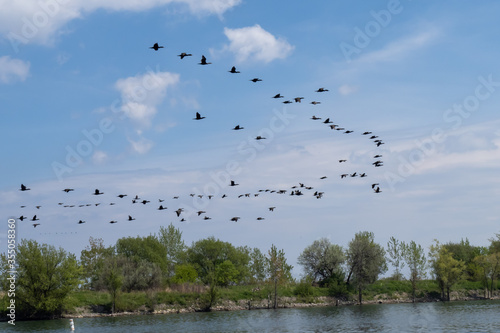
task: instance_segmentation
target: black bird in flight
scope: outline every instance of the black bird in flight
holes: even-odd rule
[[[374,190],[375,193],[381,193],[382,191],[381,192],[380,187],[377,186]]]
[[[368,131],[365,132],[361,134],[364,135],[368,135],[373,133],[369,131]]]
[[[255,83],[256,82],[262,81],[262,80],[258,78],[254,78],[249,81],[251,81]]]
[[[112,224],[117,223],[117,221],[115,220],[113,220],[108,223]]]
[[[21,191],[26,191],[31,189],[29,188],[28,188],[23,184],[21,184],[20,192]]]
[[[269,207],[269,211],[275,211],[273,210],[277,207],[272,206],[274,207]]]
[[[78,224],[82,224],[87,222],[81,220],[80,220],[79,219]]]
[[[240,127],[240,125],[236,125],[233,129],[234,130],[240,130],[244,129],[244,127]]]
[[[39,217],[38,219],[36,215],[34,215],[31,221],[38,221],[39,219]]]
[[[237,222],[240,218],[241,217],[235,217],[231,218],[231,221]]]
[[[68,188],[61,190],[67,193],[71,192],[69,191],[74,191],[74,189]]]
[[[236,186],[240,184],[236,184],[232,179],[230,182],[230,185],[228,186]]]
[[[339,163],[347,162],[348,161],[344,159],[340,159],[342,160],[339,160]]]
[[[128,221],[132,221],[136,219],[134,218],[133,217],[129,215],[128,217]]]
[[[317,101],[313,101],[309,104],[318,105],[316,104],[320,104],[322,103]]]
[[[293,101],[287,100],[281,103],[287,104],[290,104],[294,102],[291,102]]]
[[[192,119],[196,120],[200,120],[206,118],[204,116],[202,117],[197,111],[196,113],[196,117]]]
[[[379,154],[376,155],[375,154],[373,158],[379,158],[383,156]]]
[[[316,92],[325,92],[330,90],[323,88],[318,88],[320,89],[316,90]]]
[[[41,225],[39,223],[35,223],[33,224],[32,224],[35,229],[37,227],[35,226]]]
[[[126,196],[127,196],[127,194],[121,194],[116,197],[123,198]]]
[[[314,114],[311,118],[313,120],[320,120],[321,118],[320,117],[316,117]]]
[[[284,98],[284,96],[283,96],[279,93],[274,96],[271,98]]]
[[[330,121],[330,118],[328,118],[322,123],[329,124],[334,122]]]
[[[28,217],[22,216],[21,217],[20,215],[19,220],[22,221]]]
[[[262,140],[267,138],[260,136],[258,136],[254,139],[258,140]]]
[[[211,218],[207,216],[204,216],[204,220],[210,220]]]
[[[93,195],[101,195],[105,193],[99,191],[99,189],[95,189],[95,193],[94,191]]]
[[[296,103],[301,103],[301,100],[305,98],[303,97],[295,97],[294,100]]]
[[[167,209],[167,207],[163,207],[161,204],[158,209],[159,210],[163,210]]]
[[[163,48],[165,47],[163,46],[159,46],[158,43],[156,43],[151,47],[149,48],[151,49],[155,49],[153,50],[158,51],[158,49]]]
[[[240,73],[240,71],[237,71],[235,66],[233,66],[229,72],[232,73]]]
[[[201,62],[198,64],[203,65],[207,65],[212,63],[206,61],[206,57],[203,55],[202,54]]]
[[[184,59],[183,58],[188,56],[192,56],[192,54],[188,54],[184,52],[183,52],[177,56],[181,57],[180,58],[180,59]]]

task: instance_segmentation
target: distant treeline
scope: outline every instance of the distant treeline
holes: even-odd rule
[[[427,252],[415,242],[403,243],[392,237],[385,247],[374,242],[374,234],[370,232],[357,232],[346,248],[333,244],[326,238],[317,240],[303,250],[297,261],[303,267],[304,277],[301,281],[294,281],[291,274],[292,266],[287,263],[285,252],[273,245],[265,254],[259,249],[246,246],[235,247],[230,243],[210,237],[196,241],[189,246],[184,243],[181,231],[171,224],[167,227],[161,227],[158,233],[143,237],[121,237],[114,246],[105,247],[102,239],[90,237],[89,243],[78,258],[63,249],[31,240],[22,240],[15,249],[15,268],[11,257],[7,254],[0,255],[2,297],[0,303],[3,314],[14,298],[17,318],[47,318],[59,316],[65,309],[67,299],[71,292],[79,290],[106,291],[112,299],[111,311],[115,312],[115,304],[121,292],[160,290],[176,285],[200,286],[199,302],[204,310],[209,310],[217,301],[223,288],[240,285],[258,285],[269,289],[268,297],[273,307],[277,307],[279,287],[294,283],[301,288],[312,286],[328,289],[331,296],[342,299],[356,294],[361,305],[363,291],[388,270],[388,264],[394,267],[392,279],[410,281],[414,301],[419,281],[426,278],[427,272],[438,283],[443,300],[450,300],[450,289],[456,284],[465,280],[481,283],[486,298],[490,297],[500,275],[500,233],[491,238],[488,247],[472,246],[467,239],[456,243],[441,244],[436,240]],[[14,269],[16,273],[14,282],[11,273]],[[14,283],[15,293],[9,292]],[[402,271],[409,272],[403,277]]]

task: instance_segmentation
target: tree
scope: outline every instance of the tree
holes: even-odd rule
[[[395,268],[395,272],[393,276],[395,280],[399,281],[402,276],[401,271],[404,267],[405,263],[403,260],[403,249],[404,243],[399,241],[392,236],[387,244],[387,248],[388,260],[393,266]]]
[[[53,245],[41,244],[33,240],[27,240],[23,239],[16,248],[17,274],[15,295],[17,314],[21,317],[33,318],[48,317],[52,317],[62,313],[68,294],[72,291],[76,289],[80,281],[81,270],[74,255],[68,253],[61,248],[57,250]],[[3,278],[2,281],[6,284],[8,259],[6,255],[2,254],[0,258]]]
[[[195,283],[198,277],[198,274],[195,268],[192,264],[179,264],[175,266],[175,274],[172,279],[172,282],[178,284],[189,283]]]
[[[424,250],[420,245],[418,245],[413,241],[411,241],[410,244],[401,243],[402,257],[405,262],[408,266],[410,270],[410,280],[412,288],[412,301],[415,302],[416,294],[416,285],[418,281],[425,277],[425,273],[427,262]]]
[[[275,245],[273,244],[268,252],[267,261],[267,269],[270,283],[274,286],[273,299],[273,308],[276,310],[277,306],[278,286],[292,280],[291,274],[291,270],[294,269],[292,265],[287,264],[285,254],[283,250],[278,251]]]
[[[138,262],[144,261],[155,264],[160,268],[163,273],[167,272],[167,255],[165,247],[161,243],[153,234],[145,237],[127,237],[118,239],[115,246],[117,255],[122,255]]]
[[[185,258],[185,254],[186,246],[182,238],[182,232],[171,223],[167,228],[161,226],[157,237],[162,245],[164,246],[166,253],[167,264],[166,277],[168,281],[173,277],[175,273],[176,265],[181,264]]]
[[[195,267],[199,277],[202,282],[209,287],[205,307],[208,311],[216,301],[218,294],[218,287],[241,283],[248,277],[248,265],[250,257],[247,249],[242,247],[236,248],[229,243],[218,240],[213,237],[210,237],[193,243],[191,247],[187,249],[187,261]]]
[[[298,258],[298,263],[303,266],[306,275],[312,278],[314,282],[319,281],[323,282],[334,277],[342,275],[342,270],[341,266],[345,261],[345,256],[341,246],[333,244],[326,238],[320,238],[322,239],[316,240],[301,253]]]
[[[442,298],[450,302],[450,290],[453,285],[463,279],[465,271],[465,263],[461,260],[456,260],[446,247],[442,245],[435,239],[435,245],[431,245],[429,256],[431,257],[431,265],[435,276],[440,286],[442,294]],[[446,291],[446,297],[444,296]]]
[[[259,283],[263,282],[266,278],[266,256],[261,252],[259,248],[255,248],[249,252],[250,257],[249,270],[250,279],[250,283]]]
[[[478,272],[477,272],[479,268],[474,260],[475,257],[481,254],[481,248],[470,244],[467,238],[464,241],[463,239],[458,243],[449,242],[441,246],[447,249],[449,253],[451,253],[454,259],[458,260],[463,262],[465,266],[465,273],[464,278],[473,281]]]
[[[490,298],[494,289],[495,281],[498,276],[500,272],[500,252],[496,252],[489,254],[485,254],[478,256],[474,259],[476,263],[481,269],[481,273],[482,279],[486,288],[487,295],[484,297]]]
[[[89,237],[89,245],[87,245],[85,249],[81,251],[80,258],[80,263],[82,267],[82,273],[84,280],[84,287],[91,289],[95,289],[98,283],[97,281],[102,272],[103,267],[105,259],[110,256],[114,253],[114,248],[110,247],[106,248],[102,238],[97,238]]]
[[[347,263],[349,268],[349,272],[347,281],[348,285],[353,277],[353,286],[358,290],[359,303],[362,304],[362,291],[367,285],[376,281],[379,275],[387,271],[387,268],[385,256],[385,251],[381,245],[374,243],[374,234],[371,232],[360,232],[355,234],[355,238],[349,243],[347,253]]]
[[[102,275],[100,279],[106,289],[110,294],[112,301],[112,313],[114,313],[116,309],[116,303],[118,296],[123,284],[123,276],[118,264],[118,260],[117,256],[113,256],[107,258],[105,262],[105,267],[103,270]]]

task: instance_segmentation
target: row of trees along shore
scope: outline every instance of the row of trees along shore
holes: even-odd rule
[[[273,245],[265,254],[259,249],[246,246],[235,247],[230,243],[211,237],[195,241],[189,247],[184,243],[181,231],[171,224],[148,236],[119,238],[115,245],[106,247],[102,239],[91,238],[79,258],[61,248],[24,239],[16,247],[16,272],[15,288],[16,317],[21,318],[40,318],[57,317],[66,310],[66,300],[72,293],[84,290],[109,293],[111,300],[111,313],[115,312],[115,304],[121,294],[137,291],[170,290],[174,287],[189,286],[192,292],[197,292],[197,303],[201,310],[209,311],[220,298],[221,291],[234,286],[248,285],[257,287],[251,291],[266,289],[270,307],[277,308],[279,286],[294,285],[298,293],[308,294],[312,287],[328,288],[328,295],[341,299],[357,294],[358,302],[362,304],[363,291],[388,271],[388,264],[393,266],[392,280],[410,282],[413,301],[417,298],[418,282],[426,278],[429,273],[439,286],[442,300],[450,301],[450,289],[456,284],[463,280],[479,282],[486,298],[490,298],[500,276],[500,233],[491,239],[488,247],[472,246],[467,239],[456,243],[441,244],[436,239],[427,253],[423,247],[413,241],[406,243],[391,237],[385,247],[376,243],[372,232],[358,232],[345,248],[324,238],[315,241],[304,249],[297,261],[303,268],[304,276],[300,282],[294,281],[291,272],[293,268],[287,261],[284,250]],[[0,254],[2,295],[0,303],[3,313],[11,299],[8,294],[10,283],[11,262],[6,254]]]

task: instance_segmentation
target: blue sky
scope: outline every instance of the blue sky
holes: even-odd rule
[[[275,2],[230,0],[114,1],[50,1],[0,1],[0,77],[2,160],[0,164],[0,218],[38,215],[40,226],[33,228],[30,221],[18,222],[20,236],[63,247],[77,254],[87,245],[89,236],[102,237],[109,246],[120,237],[150,234],[171,223],[182,229],[186,244],[212,235],[225,241],[267,250],[273,244],[284,249],[298,276],[301,272],[295,260],[303,249],[321,236],[345,247],[357,231],[373,231],[378,242],[385,245],[391,236],[427,246],[435,239],[445,242],[468,238],[475,245],[488,245],[488,239],[499,231],[500,101],[500,82],[497,14],[500,6],[496,1],[471,2],[467,1],[297,1]],[[291,187],[301,183],[314,189],[302,189],[304,196],[290,196]],[[333,130],[321,122],[328,118],[353,133]],[[135,194],[152,202],[145,205],[130,203]],[[377,136],[385,143],[377,148],[365,131]],[[382,154],[383,167],[373,167],[375,154]],[[287,190],[286,195],[258,191],[262,189]],[[204,54],[212,65],[197,65]],[[372,184],[378,182],[382,193],[373,193]],[[315,190],[325,193],[320,200],[311,195]],[[302,96],[302,103],[281,103]],[[356,172],[368,177],[339,177]],[[149,48],[156,42],[165,47],[156,51]],[[174,212],[179,207],[185,210],[179,219]],[[193,54],[181,60],[177,55],[183,52]],[[197,111],[206,119],[193,121]],[[18,191],[22,182],[32,190]],[[158,211],[159,199],[168,210]],[[242,217],[237,223],[229,222],[232,216]],[[229,188],[229,180],[234,180],[240,185]],[[227,73],[235,65],[240,74]],[[93,197],[96,187],[105,194]],[[137,218],[132,222],[126,221],[128,214]],[[270,98],[280,92],[284,99]],[[237,125],[245,127],[240,131],[231,130]],[[198,218],[196,210],[207,211]],[[256,142],[258,134],[267,138]],[[328,92],[315,92],[324,86]],[[323,120],[310,120],[313,114]],[[63,188],[76,189],[64,194]]]

